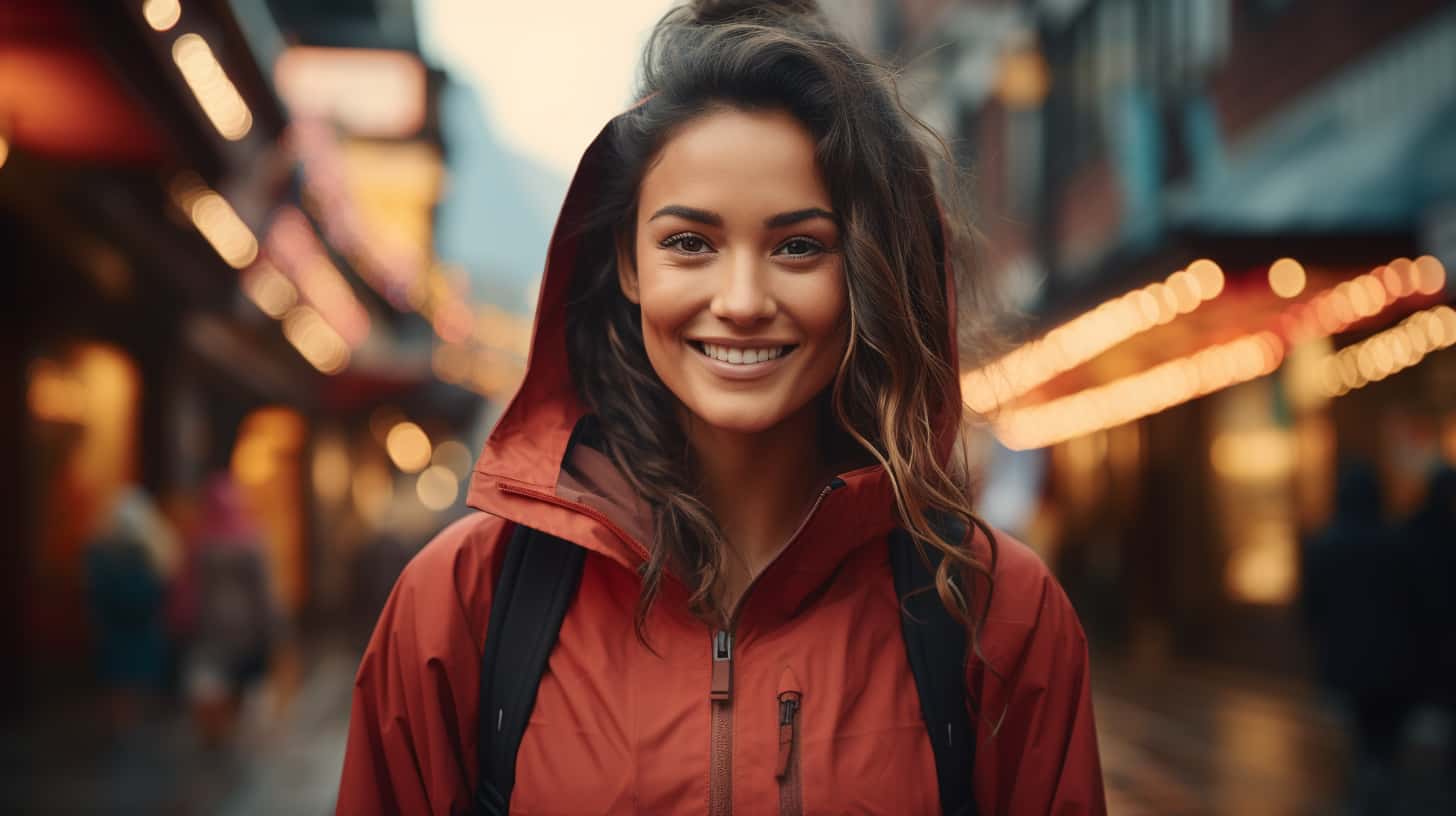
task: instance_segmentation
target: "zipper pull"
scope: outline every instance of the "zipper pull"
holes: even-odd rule
[[[787,665],[782,673],[779,683],[780,691],[777,696],[779,707],[778,749],[775,775],[777,779],[783,780],[788,772],[802,696],[797,679]]]
[[[714,632],[710,700],[725,702],[731,700],[732,688],[732,633],[726,630],[719,630]]]
[[[779,697],[779,726],[777,759],[775,777],[782,780],[787,773],[794,740],[794,733],[800,702],[800,693],[796,691],[782,693]]]

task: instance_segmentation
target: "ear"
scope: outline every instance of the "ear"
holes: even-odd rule
[[[630,302],[640,305],[640,298],[638,277],[631,249],[628,243],[631,237],[619,235],[616,241],[616,264],[619,286],[623,294]]]

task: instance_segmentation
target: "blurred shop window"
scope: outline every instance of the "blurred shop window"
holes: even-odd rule
[[[1271,381],[1265,378],[1231,388],[1215,396],[1209,459],[1214,477],[1215,503],[1222,541],[1225,589],[1230,600],[1245,604],[1286,606],[1293,601],[1298,587],[1298,492],[1296,487],[1301,449],[1309,447],[1296,429],[1280,419]]]
[[[288,612],[297,613],[307,600],[306,515],[305,474],[304,447],[308,429],[303,417],[288,407],[272,406],[256,410],[247,416],[240,425],[231,459],[231,473],[244,497],[246,505],[263,531],[278,595]]]
[[[138,417],[141,382],[137,366],[127,354],[112,345],[84,341],[61,353],[36,359],[28,369],[27,400],[31,422],[24,459],[40,512],[36,541],[30,542],[37,559],[33,597],[39,608],[31,619],[39,621],[37,639],[52,649],[74,641],[85,623],[79,618],[83,545],[102,523],[102,515],[113,505],[123,489],[135,481],[137,470]]]
[[[140,384],[136,366],[126,354],[109,345],[85,343],[60,359],[40,359],[32,366],[28,392],[30,413],[42,431],[36,441],[44,476],[42,490],[51,497],[48,507],[46,531],[75,529],[83,534],[96,525],[102,508],[109,506],[123,487],[132,482],[136,471],[137,413]],[[73,551],[58,552],[48,547],[42,549],[43,562],[51,555],[68,562]]]

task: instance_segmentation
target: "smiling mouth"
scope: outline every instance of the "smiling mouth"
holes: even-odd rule
[[[688,340],[688,344],[701,354],[714,360],[728,364],[746,366],[773,361],[790,353],[798,347],[794,344],[748,348],[727,346]]]

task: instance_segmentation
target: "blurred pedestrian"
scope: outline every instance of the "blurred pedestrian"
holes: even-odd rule
[[[162,690],[166,680],[168,651],[164,612],[168,585],[178,569],[181,555],[176,536],[145,490],[137,485],[126,485],[118,493],[86,545],[84,559],[88,602],[96,636],[98,677],[107,690],[109,714],[114,726],[125,727],[136,720],[145,701]]]
[[[1416,616],[1412,623],[1413,633],[1424,646],[1419,675],[1424,679],[1424,688],[1432,700],[1447,711],[1450,724],[1447,732],[1456,731],[1456,470],[1448,466],[1438,469],[1431,479],[1422,505],[1403,526],[1401,538],[1414,566]],[[1447,759],[1456,766],[1456,737],[1448,737]]]
[[[1387,813],[1394,790],[1396,767],[1405,727],[1418,696],[1415,671],[1417,653],[1425,647],[1412,631],[1415,608],[1410,591],[1420,565],[1405,557],[1396,537],[1384,522],[1381,491],[1375,470],[1364,462],[1346,462],[1338,472],[1333,519],[1329,525],[1306,542],[1303,555],[1302,611],[1313,644],[1321,679],[1347,709],[1352,724],[1355,761],[1351,802],[1360,813]]]
[[[233,731],[245,692],[265,675],[271,656],[282,638],[283,616],[274,588],[262,531],[248,512],[242,495],[228,475],[213,476],[205,485],[185,576],[179,587],[178,613],[190,642],[185,672],[187,694],[204,741],[213,746],[225,743]]]

